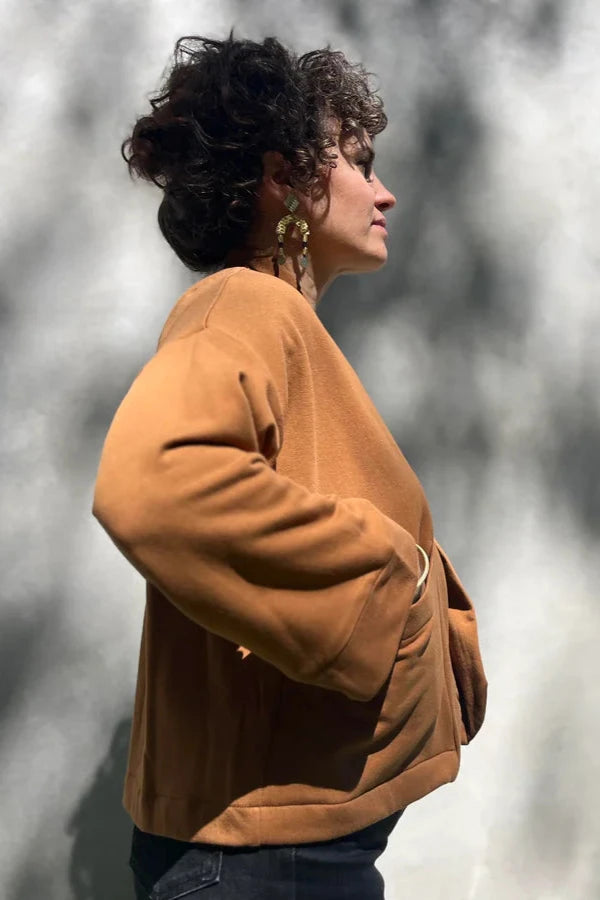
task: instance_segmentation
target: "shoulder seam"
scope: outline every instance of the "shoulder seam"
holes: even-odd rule
[[[172,330],[180,314],[186,310],[193,300],[193,295],[194,289],[198,285],[193,285],[188,289],[191,295],[186,304],[177,311],[178,315],[174,315],[176,309],[173,309],[163,327],[156,350],[159,350],[167,340],[168,336]],[[228,281],[236,273],[234,268],[223,280],[210,306],[203,319],[196,328],[182,336],[186,336],[190,334],[204,330],[207,326],[208,315],[222,293]],[[202,284],[203,280],[199,282]]]
[[[234,267],[232,270],[223,281],[208,308],[205,314],[202,326],[204,328],[208,327],[208,320],[211,313],[224,291],[228,283],[235,275],[239,274],[243,267]]]

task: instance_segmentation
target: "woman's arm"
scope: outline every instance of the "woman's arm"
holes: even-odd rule
[[[260,656],[293,679],[342,692],[352,699],[368,701],[378,692],[391,669],[421,571],[421,559],[414,537],[365,499],[315,494],[272,468],[283,439],[282,393],[261,355],[248,343],[217,328],[210,327],[164,344],[138,375],[113,418],[100,460],[92,512],[133,566],[194,622]]]

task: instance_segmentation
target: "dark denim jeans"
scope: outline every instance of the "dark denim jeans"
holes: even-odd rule
[[[258,847],[230,847],[213,844],[188,843],[142,832],[134,825],[130,863],[133,872],[137,900],[193,900],[197,897],[208,900],[341,900],[384,900],[384,880],[374,862],[386,848],[388,838],[401,814],[402,810],[374,824],[345,836],[327,841],[290,845],[266,845]]]

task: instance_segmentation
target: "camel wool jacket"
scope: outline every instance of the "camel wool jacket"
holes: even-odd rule
[[[171,311],[154,355],[139,372],[115,414],[104,443],[95,486],[93,513],[115,544],[146,581],[146,603],[123,805],[139,829],[177,839],[234,846],[300,843],[332,839],[370,825],[457,778],[461,749],[479,731],[485,712],[487,683],[480,656],[475,611],[446,555],[434,537],[431,515],[423,489],[351,366],[306,299],[286,277],[237,265],[222,270],[190,286]],[[415,591],[422,561],[417,543],[428,553],[431,568],[420,596]]]

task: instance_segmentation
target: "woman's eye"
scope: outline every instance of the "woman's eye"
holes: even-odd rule
[[[372,173],[373,169],[371,161],[363,160],[358,162],[358,165],[363,169],[366,180],[370,180]]]

